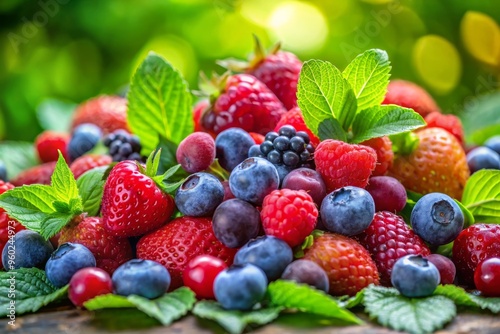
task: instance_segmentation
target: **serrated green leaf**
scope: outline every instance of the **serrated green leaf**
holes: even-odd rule
[[[321,121],[318,126],[318,131],[317,135],[322,141],[328,139],[334,139],[343,141],[347,141],[347,133],[343,130],[341,125],[336,119],[332,118],[328,118]]]
[[[364,299],[365,311],[369,314],[371,318],[375,318],[382,325],[400,331],[404,331],[415,334],[431,333],[443,327],[456,316],[456,307],[453,301],[443,296],[438,295],[422,298],[408,298],[401,295],[396,289],[370,285],[364,292]]]
[[[364,289],[360,291],[354,296],[344,296],[344,298],[342,298],[338,299],[338,302],[341,307],[349,309],[353,308],[362,304],[363,303],[364,293]]]
[[[439,285],[434,292],[434,295],[439,295],[444,296],[454,301],[456,305],[460,306],[469,307],[477,307],[482,309],[486,309],[494,313],[500,313],[500,298],[484,297],[474,295],[467,292],[462,288],[454,285]]]
[[[193,131],[193,125],[191,108],[192,98],[186,82],[177,70],[161,56],[151,52],[139,67],[133,76],[128,97],[128,104],[127,119],[132,131],[140,138],[143,147],[143,151],[148,153],[155,149],[159,141],[159,136],[163,136],[177,144],[184,138]]]
[[[472,295],[470,295],[472,301],[478,305],[481,309],[486,309],[494,313],[500,313],[500,298],[498,297],[484,297]]]
[[[278,280],[269,284],[267,292],[270,302],[274,306],[278,306],[296,309],[300,311],[343,320],[350,323],[359,324],[363,323],[358,317],[349,311],[341,307],[337,301],[332,297],[321,291],[304,284],[298,284],[292,281]]]
[[[486,223],[500,223],[500,170],[480,170],[471,175],[466,184],[464,190],[462,197],[462,203],[472,214],[475,218],[476,221],[480,221]]]
[[[347,132],[354,118],[357,107],[356,97],[351,87],[340,71],[328,61],[314,60],[305,61],[300,73],[297,89],[297,102],[303,114],[307,126],[317,135],[319,134],[319,125],[326,119],[335,118],[340,124],[343,130]]]
[[[68,203],[71,199],[78,198],[79,195],[76,181],[72,172],[62,156],[61,152],[59,152],[59,157],[54,171],[51,177],[51,185],[56,197],[61,201]]]
[[[48,280],[44,271],[36,268],[21,268],[21,269],[4,272],[0,272],[0,305],[3,305],[0,309],[0,317],[4,317],[8,315],[10,311],[9,306],[14,305],[16,315],[19,315],[30,312],[35,312],[44,306],[54,301],[61,299],[66,296],[67,292],[68,286],[63,287],[59,289],[53,286]],[[11,289],[12,282],[16,288]]]
[[[97,216],[101,205],[102,197],[105,181],[103,177],[108,168],[107,166],[100,166],[92,169],[86,172],[79,177],[77,181],[77,185],[79,192],[80,196],[82,200],[83,211],[88,213],[89,216]]]
[[[196,304],[192,311],[193,314],[199,317],[216,321],[218,323],[231,334],[238,334],[243,332],[248,325],[256,324],[257,325],[264,325],[271,322],[277,318],[283,309],[282,307],[271,307],[248,311],[225,310],[218,302],[205,300],[197,303]]]
[[[354,135],[352,142],[357,143],[373,138],[396,134],[410,131],[426,125],[425,121],[419,114],[408,108],[404,108],[396,105],[381,105],[379,106],[374,106],[359,112],[353,122],[352,131]]]
[[[357,56],[345,69],[342,74],[350,84],[354,92],[357,99],[357,112],[361,111],[370,107],[380,105],[386,94],[389,81],[391,67],[387,52],[379,49],[371,49]]]
[[[22,171],[29,168],[34,166],[38,163],[34,148],[33,143],[25,142],[20,142],[6,141],[0,143],[0,158],[4,163],[6,167],[8,179],[11,179],[15,177]]]
[[[173,291],[174,292],[167,293],[160,297],[152,300],[136,295],[131,295],[126,297],[110,294],[96,297],[88,301],[83,305],[89,310],[96,310],[112,308],[127,308],[134,307],[151,317],[156,319],[161,323],[166,326],[185,315],[191,310],[196,300],[194,292],[185,286]]]
[[[36,114],[40,124],[44,130],[50,130],[60,132],[65,132],[69,131],[72,117],[75,109],[77,105],[73,103],[64,102],[53,98],[48,98],[41,102],[38,106],[36,110]]]

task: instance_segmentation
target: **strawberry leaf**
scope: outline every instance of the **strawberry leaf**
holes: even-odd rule
[[[317,135],[319,134],[319,127],[322,122],[327,119],[336,119],[346,133],[354,118],[357,107],[356,97],[350,85],[339,70],[328,61],[314,60],[305,61],[300,73],[297,89],[298,104],[303,113],[304,119],[308,127]],[[338,139],[338,133],[331,133],[329,138]]]
[[[382,325],[396,330],[408,332],[414,334],[430,333],[443,327],[456,316],[456,307],[453,301],[446,297],[439,295],[435,295],[423,298],[408,298],[401,295],[396,289],[371,285],[364,290],[364,301],[365,309],[371,318],[375,318]]]
[[[77,184],[79,191],[80,196],[82,200],[83,207],[83,211],[88,213],[89,216],[97,216],[101,205],[102,197],[105,181],[103,177],[109,167],[107,166],[100,166],[102,167],[97,167],[90,170],[81,175],[77,180]]]
[[[127,121],[132,131],[140,138],[144,152],[150,153],[157,145],[159,141],[159,136],[164,136],[171,141],[177,144],[184,138],[193,131],[193,125],[191,107],[192,97],[187,84],[178,71],[163,58],[156,54],[151,52],[138,68],[132,79],[128,99]]]
[[[0,272],[0,305],[3,305],[0,309],[0,317],[4,317],[9,315],[12,308],[17,315],[31,312],[35,312],[44,306],[54,301],[64,298],[67,293],[68,285],[59,289],[53,286],[48,280],[44,271],[36,268],[21,268],[16,270],[12,270],[7,272]]]
[[[500,213],[500,170],[481,170],[471,175],[471,176],[467,181],[462,197],[462,203],[473,215],[476,221],[480,221],[486,223],[499,223]]]
[[[391,68],[389,59],[386,51],[375,49],[371,49],[357,56],[345,69],[342,74],[350,84],[354,92],[357,99],[357,112],[375,106],[380,105],[385,96],[389,82],[390,72]]]
[[[267,292],[271,305],[295,309],[300,311],[342,320],[354,324],[361,324],[363,323],[356,315],[345,309],[332,297],[321,291],[304,284],[298,284],[292,281],[278,280],[269,284]]]
[[[239,334],[244,331],[246,327],[253,324],[260,325],[268,324],[277,318],[283,309],[282,307],[270,307],[247,311],[227,310],[222,307],[218,302],[205,300],[197,303],[192,311],[195,316],[216,321],[220,325],[231,334]]]
[[[486,309],[494,313],[500,313],[500,298],[484,297],[474,295],[467,292],[462,288],[454,285],[448,284],[450,285],[440,285],[435,289],[434,295],[439,295],[444,296],[454,301],[456,305],[465,307],[469,307],[477,308]]]
[[[396,134],[410,131],[426,125],[424,119],[417,113],[411,109],[405,108],[395,105],[382,105],[380,106],[374,106],[359,112],[353,122],[352,131],[354,135],[352,142],[357,143],[373,138]]]

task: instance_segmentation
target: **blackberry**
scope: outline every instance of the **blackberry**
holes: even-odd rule
[[[104,137],[103,142],[105,146],[109,148],[109,155],[111,155],[114,162],[118,162],[126,160],[132,160],[143,161],[143,158],[140,153],[142,147],[140,143],[139,138],[135,135],[130,134],[124,130],[120,129],[111,133]]]
[[[276,166],[279,172],[281,169],[280,180],[291,170],[302,167],[314,168],[313,160],[314,148],[310,142],[310,139],[307,133],[303,131],[297,131],[292,125],[284,125],[277,132],[273,131],[266,134],[264,143],[258,145],[254,145],[248,150],[249,157],[258,157],[265,158]]]

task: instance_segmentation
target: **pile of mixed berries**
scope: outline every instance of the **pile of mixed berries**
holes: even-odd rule
[[[69,298],[77,306],[100,294],[139,295],[151,299],[184,285],[192,289],[200,299],[216,299],[225,309],[250,310],[263,299],[268,283],[281,278],[307,284],[334,296],[353,295],[371,284],[396,287],[406,297],[430,296],[439,284],[458,284],[490,296],[500,296],[500,225],[478,223],[466,228],[464,214],[454,199],[460,200],[469,175],[481,169],[500,169],[500,136],[491,137],[484,146],[471,149],[465,146],[462,125],[456,116],[443,114],[428,93],[414,84],[399,80],[391,81],[383,104],[395,104],[414,109],[426,120],[427,126],[413,132],[419,144],[408,154],[393,153],[391,140],[386,136],[355,144],[332,139],[320,140],[307,126],[296,100],[297,81],[302,63],[290,52],[276,51],[244,68],[242,73],[230,75],[216,98],[201,100],[193,109],[194,132],[178,144],[175,158],[188,176],[173,194],[166,193],[156,183],[156,171],[146,170],[141,142],[131,131],[126,119],[126,98],[114,96],[100,96],[83,103],[75,110],[70,134],[45,131],[37,137],[35,145],[41,164],[24,171],[7,181],[8,171],[0,162],[0,193],[25,184],[49,184],[60,150],[77,179],[93,168],[111,165],[104,187],[101,207],[97,216],[78,215],[49,241],[15,221],[16,267],[36,267],[45,269],[47,277],[55,287],[69,285]],[[8,240],[7,225],[10,219],[0,207],[0,251]],[[401,212],[407,206],[407,190],[422,195],[405,221]],[[450,258],[435,252],[438,247],[454,242]],[[225,173],[214,173],[216,160]],[[2,260],[7,270],[7,254],[4,250]],[[100,145],[108,153],[96,150]],[[307,247],[301,247],[307,238]]]

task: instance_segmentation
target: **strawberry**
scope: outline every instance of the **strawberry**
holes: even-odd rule
[[[436,103],[429,93],[427,92],[421,87],[412,82],[401,80],[394,80],[389,83],[386,96],[382,104],[395,104],[404,107],[411,108],[423,117],[434,111],[440,112],[440,110]]]
[[[18,232],[25,229],[25,227],[15,220],[9,217],[3,208],[0,208],[0,254],[2,254],[3,248],[8,243],[9,237]],[[7,191],[15,187],[10,183],[0,180],[0,195]]]
[[[44,184],[49,185],[51,182],[51,177],[54,171],[56,163],[54,160],[53,162],[49,162],[29,168],[23,171],[10,181],[14,186],[28,185],[33,184]]]
[[[272,192],[264,198],[261,214],[262,225],[266,234],[274,236],[283,240],[288,243],[291,248],[302,243],[307,236],[314,230],[318,216],[318,211],[313,200],[309,194],[303,190],[280,189]]]
[[[452,250],[453,260],[456,267],[460,283],[465,284],[470,286],[474,286],[474,272],[478,264],[486,259],[494,257],[500,257],[500,225],[494,224],[475,224],[463,230],[454,241]]]
[[[363,142],[361,144],[372,148],[376,151],[377,159],[376,166],[372,173],[372,176],[381,176],[385,175],[389,168],[393,165],[394,155],[392,148],[392,143],[388,136],[382,136],[384,137],[373,138]]]
[[[265,136],[259,133],[253,132],[249,132],[250,137],[251,136],[255,143],[259,145],[263,143],[265,139]]]
[[[238,74],[227,77],[223,76],[218,84],[223,87],[221,91],[212,104],[205,111],[202,117],[202,126],[214,136],[226,129],[233,127],[238,127],[243,129],[248,132],[256,132],[265,135],[267,132],[272,131],[282,115],[286,110],[283,105],[269,88],[253,76],[248,74]]]
[[[212,228],[212,224],[211,219],[184,216],[175,219],[157,230],[143,236],[137,244],[137,257],[141,259],[146,259],[155,261],[162,264],[169,271],[172,281],[171,280],[170,290],[180,287],[183,282],[183,271],[190,260],[199,255],[210,255],[222,259],[228,266],[231,265],[235,254],[237,250],[226,247],[216,238]]]
[[[282,115],[279,121],[274,130],[276,133],[284,125],[291,125],[298,131],[305,131],[309,136],[311,144],[315,147],[320,143],[320,139],[314,134],[312,132],[307,126],[305,122],[300,108],[296,107],[290,110]]]
[[[157,170],[150,170],[151,159],[159,159],[159,154],[154,158],[151,156],[148,160],[146,171],[140,163],[130,160],[123,161],[114,166],[107,179],[104,187],[101,211],[105,228],[113,235],[123,237],[139,236],[158,228],[167,223],[174,210],[175,206],[173,198],[161,190],[158,184],[162,184],[155,175]]]
[[[406,189],[423,194],[434,192],[441,192],[460,200],[466,182],[470,174],[464,150],[460,144],[452,134],[445,130],[440,128],[425,128],[415,132],[419,140],[418,146],[408,155],[396,155],[393,165],[387,174],[396,178],[404,185]]]
[[[375,151],[370,147],[362,145],[350,144],[338,140],[328,139],[321,142],[316,149],[314,155],[314,159],[317,171],[321,176],[324,181],[327,188],[327,193],[331,192],[336,189],[346,186],[355,186],[363,188],[367,185],[369,177],[376,166],[377,156]]]
[[[368,250],[374,260],[380,274],[381,283],[385,285],[390,285],[390,278],[393,266],[397,259],[408,254],[418,254],[425,256],[430,255],[430,250],[420,237],[412,231],[401,217],[393,213],[386,211],[381,211],[376,213],[372,222],[368,228],[362,233],[354,237],[357,240]]]
[[[127,101],[124,97],[102,95],[86,101],[78,106],[73,116],[71,128],[73,129],[80,124],[89,123],[95,124],[101,128],[104,134],[107,134],[119,129],[129,130],[126,117],[127,105]]]
[[[91,154],[87,154],[78,158],[70,164],[70,168],[74,175],[75,179],[76,179],[84,173],[89,170],[97,167],[110,165],[112,163],[112,159],[109,155]]]
[[[44,162],[44,163],[48,162],[57,161],[59,156],[58,150],[60,151],[64,157],[66,161],[68,161],[67,148],[70,138],[69,134],[63,133],[47,130],[38,135],[35,141],[35,145],[40,161]]]
[[[79,243],[87,247],[94,255],[96,259],[97,267],[106,271],[111,275],[117,267],[129,260],[132,259],[132,249],[130,243],[127,238],[122,238],[112,235],[104,226],[102,219],[98,217],[81,217],[79,216],[62,229],[58,240],[59,244],[67,242]]]
[[[462,146],[464,145],[464,132],[461,120],[456,116],[450,114],[446,115],[439,112],[433,112],[424,117],[428,127],[435,127],[442,128],[446,130],[455,136]]]
[[[349,295],[354,295],[367,286],[371,284],[379,285],[379,275],[375,264],[366,249],[353,239],[338,234],[330,233],[326,233],[316,238],[312,246],[306,250],[303,259],[310,260],[316,263],[324,269],[328,276],[330,288],[329,293],[336,296]]]

